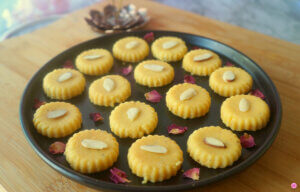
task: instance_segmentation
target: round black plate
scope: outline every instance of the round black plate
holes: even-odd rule
[[[190,158],[186,151],[186,142],[188,137],[194,130],[204,126],[215,125],[228,129],[222,122],[220,118],[220,105],[226,98],[217,95],[208,87],[208,77],[196,77],[196,83],[208,90],[212,98],[212,104],[209,113],[203,117],[191,120],[184,120],[171,114],[166,107],[164,98],[160,103],[155,104],[151,104],[157,112],[159,119],[158,126],[153,134],[165,135],[176,141],[180,146],[184,153],[184,161],[182,169],[185,170],[195,167],[200,167],[200,181],[194,181],[183,178],[181,170],[177,175],[166,181],[153,184],[149,183],[145,185],[141,184],[142,179],[132,174],[128,166],[127,157],[128,148],[136,140],[132,139],[121,139],[117,137],[120,147],[120,152],[118,160],[113,166],[126,172],[129,178],[132,182],[128,184],[114,184],[109,179],[109,170],[99,173],[86,175],[72,170],[66,161],[64,155],[51,155],[48,150],[49,145],[55,141],[61,141],[66,142],[70,136],[60,139],[50,139],[37,133],[32,122],[34,111],[33,106],[35,97],[48,102],[53,101],[45,96],[42,89],[42,81],[44,76],[49,72],[56,68],[60,68],[65,61],[69,59],[74,60],[79,53],[85,50],[93,48],[104,48],[111,51],[114,43],[119,39],[126,36],[133,35],[143,37],[148,31],[141,31],[139,32],[134,32],[106,35],[77,45],[65,51],[54,58],[46,64],[32,77],[25,90],[21,101],[20,110],[21,123],[26,137],[33,148],[41,158],[53,168],[64,175],[76,181],[94,188],[100,189],[130,191],[170,191],[195,188],[201,186],[220,180],[240,171],[254,163],[257,159],[263,155],[273,142],[278,132],[280,125],[282,112],[280,99],[275,87],[271,80],[261,68],[250,59],[238,51],[228,46],[214,40],[199,36],[177,32],[161,31],[154,31],[155,38],[162,36],[176,36],[182,38],[186,43],[190,51],[193,46],[197,46],[211,50],[217,53],[222,59],[223,65],[228,61],[250,73],[254,80],[254,88],[260,89],[265,95],[271,111],[271,118],[266,128],[255,132],[251,132],[255,139],[257,146],[251,149],[243,149],[241,158],[231,166],[223,169],[210,169],[201,166]],[[111,132],[109,126],[109,114],[113,108],[109,107],[101,107],[91,104],[88,98],[88,88],[91,82],[101,77],[99,76],[85,76],[87,81],[85,92],[82,95],[67,101],[76,105],[80,110],[83,116],[83,122],[81,130],[95,128],[104,130]],[[136,84],[132,73],[125,77],[131,82],[132,90],[132,96],[127,100],[137,100],[148,103],[144,97],[144,93],[148,92],[152,89]],[[170,63],[174,66],[175,72],[175,80],[169,85],[155,89],[164,96],[169,88],[174,85],[183,82],[184,74],[189,74],[181,68],[181,62]],[[166,127],[172,123],[188,126],[188,131],[182,135],[168,135]],[[90,112],[100,112],[103,116],[105,120],[101,123],[94,123],[89,117]],[[114,65],[109,74],[121,74],[121,68],[125,66],[121,61],[115,60]],[[244,132],[234,132],[240,137]],[[153,59],[151,53],[147,59]]]

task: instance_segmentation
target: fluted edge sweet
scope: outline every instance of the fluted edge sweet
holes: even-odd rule
[[[84,63],[79,62],[79,57],[82,55],[79,55],[76,57],[75,64],[79,71],[87,75],[101,75],[109,72],[113,65],[113,58],[110,52],[106,50],[104,51],[107,52],[106,57],[108,57],[108,61],[104,63],[101,61],[98,62],[103,64],[99,65],[92,65]],[[89,50],[90,51],[94,49]]]
[[[191,136],[194,134],[192,133],[189,137],[187,143],[187,151],[192,158],[193,159],[197,162],[203,166],[210,168],[216,169],[219,168],[224,168],[230,166],[237,160],[238,160],[241,155],[242,148],[240,144],[238,145],[237,149],[233,151],[230,153],[226,153],[226,155],[222,156],[218,156],[207,153],[202,150],[198,149],[192,146],[195,146],[192,142]],[[235,139],[231,142],[235,142],[240,143],[240,142],[239,138],[235,135]],[[208,127],[212,127],[214,126],[210,126]]]
[[[193,75],[203,76],[207,76],[211,74],[214,71],[220,67],[221,67],[222,63],[223,62],[219,59],[215,64],[215,65],[208,66],[202,67],[195,67],[191,64],[189,63],[188,58],[190,55],[191,51],[184,56],[182,64],[182,68],[186,71],[191,73]]]
[[[251,90],[253,82],[252,81],[248,82],[244,82],[240,87],[225,87],[221,85],[216,82],[212,81],[209,81],[209,85],[214,92],[224,97],[228,97],[241,94],[247,93]]]
[[[107,169],[113,165],[117,160],[119,153],[119,145],[114,137],[110,134],[111,135],[113,140],[116,142],[117,146],[116,148],[113,148],[113,151],[103,159],[99,159],[93,158],[95,159],[88,159],[90,160],[79,158],[81,157],[74,153],[69,149],[72,147],[69,141],[75,136],[81,132],[74,134],[69,140],[66,145],[66,148],[64,154],[66,158],[67,161],[73,169],[82,173],[93,173],[102,171]],[[86,131],[98,131],[97,130],[90,130],[83,130]]]
[[[175,103],[171,101],[172,100],[167,97],[171,97],[169,95],[169,91],[167,92],[166,97],[166,103],[167,107],[171,113],[172,112],[175,115],[183,118],[184,119],[191,119],[199,117],[206,115],[209,111],[211,103],[211,99],[208,92],[204,89],[202,88],[207,94],[208,96],[208,100],[207,98],[206,102],[201,105],[186,106],[187,105]],[[171,88],[175,87],[180,86],[180,84],[176,85]]]
[[[46,106],[46,105],[47,104],[43,105],[35,112],[33,122],[34,126],[38,132],[39,133],[50,138],[59,138],[64,137],[71,134],[80,128],[81,128],[82,118],[82,116],[79,110],[76,106],[72,105],[75,107],[75,115],[74,119],[67,124],[60,124],[60,126],[58,127],[48,126],[50,125],[46,123],[41,121],[41,116],[39,112],[42,108]],[[64,103],[62,102],[54,102],[57,103]]]
[[[175,53],[171,53],[167,51],[162,51],[158,49],[157,50],[156,44],[160,42],[161,40],[165,38],[166,37],[162,37],[160,38],[159,38],[152,43],[151,50],[154,57],[160,60],[168,62],[172,62],[181,60],[187,52],[188,50],[186,46],[184,41],[181,39],[176,37],[172,37],[180,40],[180,42],[184,44],[180,50]]]
[[[132,132],[134,131],[128,129],[121,124],[117,119],[113,118],[115,114],[119,107],[121,107],[122,104],[118,105],[120,106],[115,107],[113,111],[112,111],[109,119],[111,131],[116,135],[120,137],[121,138],[128,138],[126,137],[135,138],[139,138],[145,135],[145,134],[149,134],[153,132],[157,126],[158,122],[158,118],[157,114],[153,108],[149,105],[149,110],[151,110],[151,114],[144,123],[145,124],[140,125],[140,126],[137,131]],[[131,101],[126,103],[136,103],[136,102]],[[142,103],[142,102],[137,101],[137,102],[138,103]],[[148,104],[143,103],[146,105]]]
[[[254,117],[249,117],[246,119],[242,119],[237,116],[234,114],[224,111],[224,108],[222,103],[220,113],[222,122],[228,127],[229,127],[233,130],[238,131],[256,131],[261,129],[265,127],[269,121],[270,117],[270,111],[268,105],[266,109],[267,110],[260,111],[260,116]],[[227,98],[224,102],[229,101],[227,100],[231,98]]]
[[[83,90],[84,92],[85,86],[85,78],[84,80],[80,82],[73,87],[58,88],[58,87],[46,85],[48,84],[44,82],[43,84],[43,88],[46,95],[52,99],[56,99],[65,100],[70,99],[81,94],[82,94]]]
[[[128,156],[127,154],[128,162],[129,166],[133,174],[143,178],[144,179],[143,183],[147,183],[149,181],[153,183],[160,182],[171,178],[171,177],[176,175],[179,169],[180,169],[183,162],[183,154],[181,150],[180,151],[180,155],[179,153],[177,157],[176,155],[177,161],[174,157],[173,161],[179,162],[171,165],[163,166],[155,166],[147,165],[143,162],[133,156],[131,152],[132,148],[130,147],[128,151]],[[148,135],[152,137],[157,135]],[[177,145],[173,140],[171,141],[173,142]]]
[[[113,96],[109,95],[102,95],[96,92],[91,88],[92,86],[92,85],[90,86],[89,91],[89,98],[91,102],[92,103],[96,105],[102,106],[106,106],[106,107],[110,106],[111,107],[115,106],[116,103],[120,103],[124,102],[127,98],[131,96],[131,87],[129,82],[127,82],[128,84],[127,83],[128,88],[124,89],[124,91],[119,93],[118,94]]]
[[[159,87],[164,86],[171,83],[173,81],[174,77],[174,70],[171,71],[173,72],[164,75],[164,76],[159,77],[154,79],[151,77],[147,76],[143,76],[143,75],[138,73],[134,73],[134,78],[137,83],[145,86],[152,87]]]
[[[142,43],[143,48],[141,49],[142,48],[132,51],[134,52],[128,52],[130,51],[124,52],[118,45],[124,38],[117,41],[113,46],[113,49],[112,47],[114,57],[122,61],[127,62],[137,62],[142,60],[149,55],[150,48],[146,41],[140,38],[134,37],[129,37],[133,39],[133,40],[135,39]],[[127,36],[126,38],[128,38]]]

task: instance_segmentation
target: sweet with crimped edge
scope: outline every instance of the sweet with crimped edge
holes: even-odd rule
[[[102,171],[107,169],[112,166],[117,159],[119,154],[119,145],[115,138],[109,133],[105,131],[92,129],[88,130],[81,131],[75,134],[68,140],[64,154],[67,161],[73,169],[82,173],[93,173]],[[101,149],[92,149],[82,146],[81,141],[86,140],[84,139],[100,140],[106,143],[108,147]]]
[[[181,167],[183,160],[183,153],[179,146],[176,143],[176,142],[167,137],[163,136],[155,135],[150,135],[137,140],[131,145],[128,151],[128,156],[127,154],[129,166],[133,174],[143,178],[142,184],[149,182],[147,181],[154,183],[163,181],[168,179],[177,174],[177,172]],[[158,145],[165,147],[168,151],[165,153],[156,153],[145,151],[139,148],[142,145],[149,145],[154,142]]]
[[[69,135],[81,127],[82,120],[82,116],[79,110],[76,106],[69,103],[63,102],[51,102],[45,104],[38,108],[34,115],[33,122],[34,126],[39,133],[50,138],[60,138]],[[56,111],[60,111],[58,110],[65,111],[67,112],[63,115],[56,118],[49,118],[49,112]]]
[[[210,168],[224,168],[229,166],[233,164],[237,160],[238,160],[241,155],[242,147],[239,139],[232,131],[224,129],[220,127],[216,126],[210,126],[206,127],[203,127],[196,130],[189,136],[187,143],[187,151],[192,158],[197,162],[203,166]],[[227,147],[216,147],[211,145],[207,145],[203,140],[209,137],[211,137],[220,141]]]
[[[187,48],[184,41],[177,37],[168,36],[164,37],[161,37],[157,39],[152,43],[151,50],[154,57],[160,60],[168,62],[177,61],[181,60],[187,51]],[[172,42],[176,42],[177,44],[174,43]]]
[[[105,76],[101,77],[103,78],[98,79],[93,82],[92,83],[89,88],[89,98],[91,102],[92,103],[96,105],[103,106],[109,106],[113,107],[116,103],[121,103],[125,101],[131,94],[131,86],[128,80],[125,78],[119,75],[109,75]],[[114,88],[108,92],[107,91],[103,85],[105,79],[107,79],[107,78],[111,79],[114,83]],[[102,88],[102,91],[98,91],[101,90]]]
[[[81,94],[84,90],[86,82],[84,77],[81,73],[76,70],[72,69],[62,68],[64,69],[56,69],[46,75],[43,80],[43,89],[46,95],[52,99],[56,99],[65,100],[75,97]],[[69,79],[64,81],[60,81],[58,80],[61,75],[67,74],[70,73],[73,75]]]
[[[226,99],[222,104],[220,111],[221,119],[225,125],[233,130],[238,131],[255,131],[264,128],[267,124],[270,118],[270,110],[268,104],[263,100],[258,97],[250,95],[237,95]],[[247,111],[240,111],[239,106],[241,99],[247,99],[248,103],[249,103],[249,107]]]
[[[240,68],[234,67],[223,67],[214,71],[210,76],[209,81],[209,85],[212,90],[216,93],[224,97],[229,97],[235,95],[243,94],[247,93],[251,90],[253,83],[252,77],[247,72]],[[223,80],[223,75],[226,71],[230,71],[234,73],[234,80],[229,82]]]
[[[222,66],[222,61],[217,54],[209,50],[201,49],[196,49],[198,50],[194,50],[190,51],[184,56],[182,64],[182,68],[186,71],[190,72],[192,74],[202,76],[207,76],[209,75],[218,68]],[[203,58],[203,60],[199,59]],[[197,61],[194,60],[196,59]]]
[[[183,118],[184,119],[191,119],[203,116],[208,113],[211,103],[211,99],[209,94],[205,89],[200,86],[194,84],[184,83],[182,84],[177,84],[170,88],[166,95],[166,104],[170,112],[171,112],[175,115]],[[187,88],[185,90],[189,88],[194,88],[196,91],[198,93],[188,100],[180,101],[180,97],[177,98],[175,95],[178,94],[178,90],[182,88],[185,87]],[[191,102],[194,101],[193,105],[189,102]],[[194,102],[197,101],[196,103]]]
[[[142,102],[136,101],[128,101],[130,102],[126,102],[122,103],[116,107],[114,109],[111,113],[109,119],[110,127],[112,132],[121,138],[139,138],[147,134],[149,134],[153,132],[157,126],[158,121],[158,117],[156,112],[155,112],[154,108],[149,105]],[[139,110],[137,117],[131,120],[126,113],[133,108],[135,108]],[[120,111],[124,110],[125,113],[126,114],[122,113],[120,115]],[[140,118],[144,118],[141,122]],[[147,115],[145,117],[145,114],[149,114]],[[129,110],[125,110],[127,108]]]
[[[134,78],[136,82],[137,83],[145,86],[152,87],[159,87],[164,86],[172,82],[174,78],[175,73],[173,67],[169,64],[165,62],[157,60],[147,60],[138,64],[134,71]],[[155,71],[151,70],[144,66],[156,66],[154,65],[158,66],[156,68],[160,67],[161,71]]]
[[[101,75],[109,72],[113,65],[113,58],[111,54],[108,50],[104,49],[90,49],[85,51],[84,51],[77,56],[75,60],[76,68],[77,66],[78,70],[87,75]]]
[[[132,36],[129,37],[127,37],[119,39],[113,46],[113,49],[112,47],[114,57],[122,61],[127,62],[137,62],[142,60],[149,55],[149,46],[147,42],[143,39],[138,37]],[[131,42],[136,42],[134,43]]]

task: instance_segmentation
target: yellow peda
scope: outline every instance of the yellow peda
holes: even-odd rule
[[[162,181],[170,178],[175,175],[180,168],[182,164],[183,160],[183,153],[177,143],[169,138],[164,136],[154,135],[150,135],[137,140],[131,145],[128,151],[128,160],[129,166],[132,172],[136,175],[143,178],[143,184],[149,181],[153,183]]]
[[[223,129],[217,126],[210,126],[208,127],[204,127],[194,131],[189,137],[187,143],[187,151],[192,158],[197,162],[203,166],[210,168],[224,168],[233,164],[237,160],[238,160],[241,155],[242,147],[239,139],[234,133],[229,130]]]
[[[119,153],[119,145],[115,138],[109,133],[105,131],[92,129],[88,130],[81,131],[75,134],[68,140],[64,154],[67,161],[73,169],[82,173],[93,173],[102,171],[107,169],[113,165],[117,160]]]
[[[188,83],[184,83],[182,84],[178,84],[170,88],[166,95],[166,104],[169,110],[170,111],[175,115],[176,115],[185,119],[191,119],[203,116],[208,112],[210,108],[211,100],[209,93],[203,88],[200,86],[193,84]]]
[[[85,80],[84,76],[79,72],[77,70],[64,68],[65,69],[56,69],[46,75],[43,80],[43,88],[46,95],[52,99],[59,99],[64,100],[72,98],[81,94],[84,90],[86,81]]]
[[[226,99],[221,106],[221,118],[224,124],[229,127],[233,130],[240,131],[248,130],[251,131],[255,131],[264,128],[267,124],[269,120],[270,116],[270,110],[268,105],[265,101],[258,97],[250,95],[237,95]]]
[[[79,54],[76,58],[75,64],[78,69],[78,70],[87,75],[100,75],[109,72],[113,65],[113,58],[111,54],[108,50],[104,49],[90,49]]]
[[[119,40],[113,45],[113,56],[122,61],[129,62],[137,62],[142,60],[149,55],[149,47],[147,43],[144,39],[137,37],[132,36],[130,37],[126,37]]]
[[[134,71],[134,75],[135,81],[139,84],[150,87],[160,87],[168,84],[172,82],[174,78],[174,71],[173,67],[169,64],[165,62],[157,60],[146,60],[148,61],[144,61],[137,65],[137,66]]]
[[[177,37],[165,36],[167,37],[162,37],[154,41],[151,47],[152,53],[154,57],[160,60],[168,62],[177,61],[181,60],[183,58],[187,51],[188,50],[186,45],[184,41],[181,39]]]
[[[196,75],[202,76],[206,76],[209,75],[223,64],[221,60],[217,54],[209,50],[203,49],[197,49],[189,52],[184,56],[182,66],[184,70]]]
[[[58,138],[63,137],[69,135],[81,127],[82,120],[82,116],[78,108],[70,103],[60,102],[51,102],[45,104],[38,108],[34,115],[33,123],[35,127],[39,133],[50,138]]]
[[[119,75],[108,75],[96,80],[90,85],[89,90],[89,98],[92,103],[96,105],[105,106],[113,106],[117,103],[121,103],[125,101],[131,94],[131,87],[129,81],[125,78]]]
[[[158,122],[158,118],[157,114],[153,108],[149,105],[138,101],[134,102],[135,101],[130,101],[121,104],[114,108],[109,118],[111,131],[115,134],[121,138],[128,138],[126,137],[134,138],[138,138],[143,136],[143,135],[152,133],[156,127]]]
[[[229,97],[235,95],[243,94],[248,92],[251,90],[253,82],[252,78],[247,72],[240,68],[234,67],[223,67],[214,71],[210,76],[209,81],[209,85],[214,92],[224,97]]]

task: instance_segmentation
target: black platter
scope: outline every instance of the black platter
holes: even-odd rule
[[[197,84],[205,88],[210,94],[212,98],[212,104],[209,113],[203,117],[191,120],[184,120],[171,114],[166,107],[164,98],[157,104],[150,103],[144,98],[144,93],[151,91],[152,89],[136,84],[133,78],[133,72],[129,75],[125,77],[130,81],[132,88],[132,96],[127,100],[138,100],[150,104],[154,107],[158,114],[159,119],[158,126],[153,134],[165,135],[176,141],[180,146],[184,153],[184,161],[182,169],[185,170],[195,167],[200,167],[200,181],[195,181],[184,178],[181,171],[169,180],[153,184],[141,184],[142,179],[132,174],[128,166],[127,157],[128,148],[136,139],[121,139],[116,136],[120,146],[120,152],[118,160],[113,166],[126,172],[131,183],[125,184],[114,184],[109,179],[109,170],[100,173],[87,175],[72,170],[66,161],[64,155],[52,155],[48,150],[49,145],[55,141],[62,141],[66,143],[70,136],[60,139],[50,139],[37,133],[32,122],[34,111],[33,106],[35,97],[48,102],[53,101],[45,96],[42,89],[42,81],[44,76],[53,69],[60,68],[65,61],[70,59],[74,62],[77,55],[82,51],[93,48],[104,48],[111,51],[114,43],[120,38],[132,35],[142,37],[147,33],[152,31],[140,31],[134,32],[106,35],[77,45],[65,51],[52,59],[47,63],[32,77],[25,90],[21,100],[20,109],[20,118],[22,127],[25,135],[28,141],[39,156],[48,164],[57,171],[70,178],[85,185],[98,189],[126,191],[171,191],[189,189],[205,185],[223,179],[243,170],[253,164],[257,159],[263,155],[273,142],[279,130],[282,114],[282,110],[279,95],[274,85],[268,76],[256,63],[240,52],[226,45],[211,39],[199,36],[184,33],[165,31],[153,31],[156,38],[163,36],[176,36],[182,38],[186,43],[190,51],[194,45],[195,46],[211,50],[217,53],[221,58],[224,64],[228,61],[250,73],[254,81],[254,88],[260,89],[265,95],[271,111],[271,118],[266,128],[255,132],[247,132],[254,136],[256,143],[256,147],[249,149],[243,149],[241,158],[231,166],[224,169],[210,169],[201,166],[190,158],[186,151],[186,142],[189,135],[196,129],[204,126],[215,125],[228,129],[222,122],[220,118],[220,107],[225,98],[216,94],[209,88],[208,81],[208,77],[202,77],[194,76]],[[81,130],[95,128],[104,130],[111,132],[109,126],[109,117],[112,107],[101,107],[91,104],[88,98],[88,88],[91,82],[102,76],[86,76],[87,84],[84,92],[82,95],[66,101],[76,105],[80,110],[83,116],[83,122]],[[175,70],[175,80],[170,84],[161,88],[154,88],[165,97],[165,94],[170,87],[176,84],[183,82],[184,75],[189,74],[181,68],[181,62],[171,62]],[[167,128],[171,123],[188,126],[188,131],[181,135],[168,135]],[[113,67],[109,74],[121,74],[121,68],[127,66],[122,62],[115,59]],[[100,112],[104,118],[104,121],[100,123],[94,123],[89,117],[90,112]],[[244,132],[234,132],[240,137]],[[150,54],[146,59],[151,59],[154,57]]]

